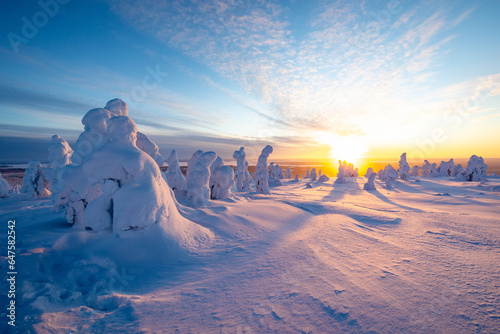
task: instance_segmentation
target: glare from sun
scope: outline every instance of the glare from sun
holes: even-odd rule
[[[357,136],[342,136],[336,135],[329,133],[317,133],[316,137],[320,143],[329,145],[331,148],[330,153],[330,157],[335,163],[339,160],[346,161],[355,165],[361,160],[368,149],[367,145]]]

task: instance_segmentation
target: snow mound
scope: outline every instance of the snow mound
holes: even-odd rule
[[[321,183],[329,181],[329,177],[325,174],[324,174],[320,176],[317,181]]]

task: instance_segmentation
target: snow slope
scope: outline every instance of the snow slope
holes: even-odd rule
[[[218,237],[213,248],[176,258],[168,257],[154,250],[154,239],[120,248],[121,239],[111,240],[112,245],[98,243],[93,233],[72,231],[61,214],[51,212],[49,199],[26,200],[19,197],[0,199],[0,216],[2,220],[16,219],[18,255],[19,327],[20,332],[56,333],[394,333],[499,333],[500,322],[500,178],[491,178],[485,183],[452,181],[448,178],[422,178],[396,182],[395,189],[387,190],[377,178],[374,191],[362,191],[366,178],[357,178],[355,182],[333,184],[334,178],[325,183],[311,183],[313,188],[306,188],[306,181],[286,181],[269,195],[235,192],[230,199],[211,202],[209,206],[195,209],[180,205],[180,212],[184,217],[209,229]],[[0,237],[5,250],[6,232],[4,228]],[[1,270],[6,273],[6,261],[2,258]],[[1,305],[6,305],[6,297],[2,295]]]

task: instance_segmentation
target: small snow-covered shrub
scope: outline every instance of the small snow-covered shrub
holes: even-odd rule
[[[313,168],[311,171],[310,177],[312,182],[316,181],[317,177],[316,168]]]
[[[267,167],[267,160],[269,156],[273,151],[273,146],[267,145],[262,151],[261,155],[259,156],[256,168],[255,176],[256,188],[256,192],[264,194],[270,194],[269,187],[269,177]]]
[[[369,167],[366,172],[365,174],[365,178],[369,178],[371,174],[375,173],[374,172],[373,168],[371,167]]]
[[[455,165],[453,159],[450,159],[448,162],[442,161],[437,169],[439,177],[440,176],[451,176],[452,173]]]
[[[337,178],[334,183],[345,183],[349,181],[354,177],[358,177],[358,169],[354,167],[352,163],[348,163],[345,161],[343,162],[339,160],[338,162],[339,164]]]
[[[292,176],[290,167],[289,166],[285,172],[285,178],[288,179],[292,179]]]
[[[400,157],[399,166],[398,170],[399,176],[402,180],[408,180],[408,179],[410,175],[410,168],[408,163],[406,159],[406,153],[403,153]]]
[[[374,182],[375,178],[377,175],[377,174],[372,172],[369,177],[367,182],[364,184],[363,189],[366,190],[376,190],[376,188]]]
[[[7,180],[3,179],[1,172],[0,175],[0,198],[7,197],[7,196],[9,192],[10,186]]]
[[[189,176],[187,183],[187,197],[189,204],[195,207],[199,206],[208,205],[210,196],[209,182],[210,176],[210,166],[214,161],[217,157],[215,152],[208,151],[204,153],[198,158],[196,163],[192,169]]]
[[[186,180],[180,168],[179,161],[175,149],[171,151],[169,156],[166,160],[168,167],[165,173],[165,176],[167,183],[172,190],[176,190],[185,191],[186,189]]]
[[[271,162],[269,168],[269,175],[274,178],[279,180],[284,179],[284,177],[283,170],[278,166],[280,165],[275,165],[273,164],[275,163]]]
[[[45,176],[40,162],[35,160],[31,160],[25,172],[23,179],[23,185],[21,189],[21,193],[25,193],[28,197],[33,198],[45,197],[51,194],[48,189],[49,181],[45,179]]]
[[[424,164],[421,169],[421,176],[424,177],[435,177],[439,176],[439,174],[437,168],[437,164],[435,163],[431,164],[426,160],[424,160]]]
[[[388,189],[393,189],[394,186],[399,176],[398,172],[390,165],[386,165],[384,169],[384,170],[379,171],[378,176],[381,181],[386,183],[387,190]]]
[[[234,174],[233,169],[229,166],[223,166],[216,168],[213,175],[214,177],[214,181],[211,190],[211,199],[225,199],[230,197],[231,191],[230,190],[234,183]]]
[[[310,176],[310,167],[308,167],[306,173],[305,178],[309,178]]]
[[[416,166],[413,166],[411,170],[410,175],[416,177],[419,175],[420,167]]]

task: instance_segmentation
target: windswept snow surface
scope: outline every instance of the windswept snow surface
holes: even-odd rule
[[[195,209],[179,205],[179,211],[186,218],[212,231],[217,238],[214,247],[171,259],[156,247],[154,233],[139,239],[104,238],[88,231],[72,231],[61,213],[54,213],[48,198],[28,199],[17,194],[0,200],[1,221],[16,220],[17,284],[17,328],[20,332],[53,333],[378,333],[497,333],[500,326],[500,197],[500,177],[489,177],[487,182],[458,182],[448,178],[433,177],[410,181],[398,181],[392,190],[385,189],[379,180],[375,180],[376,190],[362,191],[366,178],[356,178],[350,183],[313,183],[309,190],[305,186],[308,180],[286,181],[270,195],[242,192],[234,192],[229,200],[212,200],[206,207]],[[1,233],[2,249],[6,249],[6,228]],[[7,273],[7,261],[2,257],[1,271]],[[4,306],[1,326],[7,326]],[[7,296],[2,294],[1,305],[7,305]],[[1,288],[7,292],[7,283],[3,279]]]

